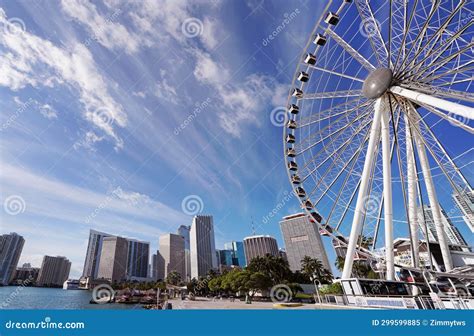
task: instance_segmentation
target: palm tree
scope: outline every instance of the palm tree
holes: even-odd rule
[[[316,258],[312,258],[306,255],[301,261],[301,269],[302,273],[308,276],[313,282],[317,280],[321,283],[331,282],[332,278],[332,275],[330,271],[324,268],[322,262]]]
[[[335,264],[336,268],[340,271],[342,272],[343,271],[345,259],[343,257],[339,256],[336,259]]]

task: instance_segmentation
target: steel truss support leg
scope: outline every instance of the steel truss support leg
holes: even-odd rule
[[[389,108],[387,104],[387,97],[383,95],[380,99],[381,103],[375,107],[381,109],[381,133],[382,147],[383,169],[383,184],[384,206],[384,218],[385,240],[386,280],[394,280],[394,263],[393,230],[393,220],[392,197],[392,187],[391,164],[390,134],[389,121]]]
[[[412,135],[414,131],[413,132],[411,124],[409,121],[409,117],[405,114],[404,118],[405,122],[406,141],[407,163],[407,178],[408,200],[408,211],[410,230],[411,237],[410,237],[412,256],[412,265],[415,269],[419,267],[419,251],[418,230],[417,207],[417,177],[415,163],[413,143]],[[410,113],[409,109],[406,113]]]
[[[436,232],[445,268],[445,271],[450,271],[453,267],[452,259],[444,230],[444,225],[442,221],[442,215],[440,205],[438,201],[430,169],[429,163],[424,144],[421,138],[421,135],[418,124],[418,118],[416,111],[411,103],[408,103],[408,108],[416,121],[413,126],[416,130],[414,134],[418,155],[425,183],[431,210],[435,224]]]
[[[366,199],[371,170],[375,156],[375,149],[378,142],[381,125],[381,107],[382,99],[380,98],[375,102],[374,109],[374,116],[371,127],[368,146],[361,178],[353,221],[346,254],[344,266],[342,274],[342,279],[347,279],[351,277],[354,258],[359,237],[361,233],[362,225],[362,220],[364,216]]]

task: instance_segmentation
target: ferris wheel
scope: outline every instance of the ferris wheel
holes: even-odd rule
[[[443,264],[437,271],[449,272],[454,268],[450,247],[452,243],[446,231],[446,218],[457,225],[464,225],[463,215],[453,202],[453,194],[472,194],[472,188],[462,171],[467,168],[457,163],[459,158],[466,159],[472,154],[468,149],[453,156],[442,139],[459,136],[472,144],[474,109],[474,92],[472,88],[474,69],[474,3],[470,1],[393,0],[389,1],[342,0],[329,2],[318,20],[299,60],[288,99],[288,107],[283,135],[285,157],[289,179],[302,206],[326,234],[345,246],[346,250],[342,279],[351,277],[355,257],[359,256],[380,262],[387,280],[394,280],[394,239],[405,236],[410,242],[411,267],[422,269],[420,248],[427,240],[439,245]],[[427,208],[434,226],[428,229]]]

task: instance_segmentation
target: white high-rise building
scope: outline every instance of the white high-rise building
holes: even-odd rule
[[[441,207],[442,221],[443,229],[449,245],[468,246],[461,234],[451,221],[444,210]],[[425,232],[425,226],[424,228],[423,218],[426,222],[426,226],[428,231],[429,241],[434,242],[438,241],[435,222],[433,216],[432,211],[429,205],[423,205],[423,212],[421,208],[418,208],[418,219],[420,228],[422,232]]]
[[[213,225],[213,217],[208,215],[198,215],[193,218],[190,233],[191,271],[191,278],[197,278],[208,275],[209,270],[217,268],[217,260],[215,246],[215,241]]]
[[[0,236],[0,285],[8,285],[13,279],[17,266],[25,241],[23,237],[15,233],[8,234],[4,234]]]
[[[463,218],[465,222],[474,234],[474,192],[472,191],[464,190],[459,193],[455,192],[452,196],[456,204],[463,214]]]

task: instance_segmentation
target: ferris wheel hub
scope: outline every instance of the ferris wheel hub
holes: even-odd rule
[[[393,73],[391,69],[387,68],[378,68],[370,73],[365,80],[362,88],[363,94],[366,98],[371,99],[375,99],[381,97],[390,87],[392,83],[393,77]]]

